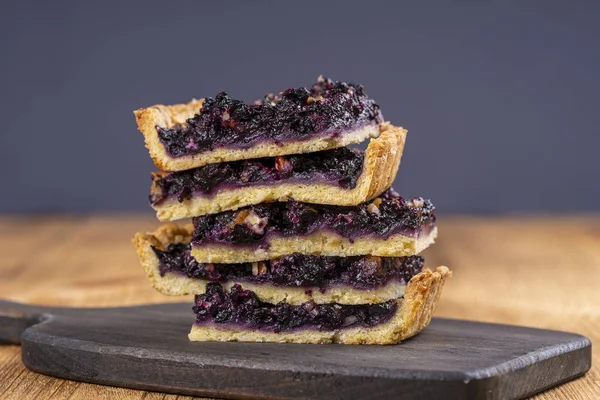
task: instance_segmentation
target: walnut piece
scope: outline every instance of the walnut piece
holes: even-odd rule
[[[248,212],[248,213],[243,221],[250,230],[257,234],[264,234],[264,229],[267,223],[268,219],[265,217],[260,217],[253,210]]]

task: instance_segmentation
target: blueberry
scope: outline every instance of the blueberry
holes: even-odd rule
[[[221,92],[213,98],[206,98],[200,112],[187,120],[185,125],[179,125],[172,128],[157,128],[158,136],[170,155],[176,157],[209,151],[217,147],[238,147],[242,144],[253,145],[262,141],[271,141],[278,142],[303,138],[329,130],[383,121],[378,105],[366,96],[361,86],[347,83],[326,80],[317,83],[309,90],[303,87],[286,90],[281,96],[267,96],[264,100],[248,104],[231,98],[227,93]],[[321,100],[308,102],[310,96]]]
[[[208,280],[212,282],[224,282],[233,280],[272,284],[277,286],[306,287],[318,287],[325,292],[329,286],[344,284],[360,289],[370,289],[383,285],[393,278],[406,283],[423,268],[424,260],[421,256],[379,258],[370,256],[336,257],[300,254],[293,254],[265,262],[261,273],[255,275],[253,263],[231,264],[207,264],[199,263],[191,256],[189,244],[178,243],[169,245],[165,251],[151,247],[159,260],[159,270],[163,277],[166,272],[182,274],[191,278]],[[242,298],[246,302],[256,302],[256,297],[250,292],[236,288],[233,292],[237,300]],[[216,295],[222,296],[222,292],[217,285],[209,287],[211,296]]]
[[[292,305],[285,303],[272,304],[261,302],[254,293],[243,289],[236,284],[228,293],[218,283],[208,283],[206,293],[195,297],[195,304],[193,308],[198,323],[208,322],[218,324],[236,324],[255,329],[269,330],[275,332],[289,331],[306,327],[314,329],[330,330],[359,325],[370,326],[386,322],[396,312],[397,304],[395,300],[373,305],[348,305],[307,303],[302,305]]]
[[[309,182],[318,179],[333,183],[348,189],[354,188],[363,168],[364,152],[345,148],[320,152],[294,155],[276,158],[267,158],[211,164],[195,169],[170,173],[163,175],[154,175],[152,179],[161,192],[152,194],[150,200],[152,204],[158,204],[171,197],[175,197],[180,203],[196,194],[206,194],[211,195],[225,185],[242,186],[256,184],[271,183],[276,184],[284,179],[304,180]]]
[[[435,223],[435,209],[429,200],[417,199],[405,200],[390,189],[378,199],[377,212],[373,212],[371,202],[357,206],[349,207],[308,204],[292,201],[285,203],[268,203],[250,207],[233,212],[224,212],[215,216],[211,215],[194,218],[195,231],[193,241],[198,244],[213,243],[234,244],[258,246],[267,245],[263,238],[269,233],[285,236],[304,235],[319,229],[330,229],[351,241],[359,237],[374,234],[385,237],[396,233],[413,234],[426,227]],[[262,218],[266,218],[267,222],[259,234],[243,224],[232,223],[236,216],[245,210],[251,210]]]

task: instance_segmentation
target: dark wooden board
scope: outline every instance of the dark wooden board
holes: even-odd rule
[[[584,374],[591,367],[591,343],[587,338],[575,334],[513,326],[446,319],[434,319],[426,330],[416,337],[396,346],[366,346],[189,342],[187,337],[193,318],[190,304],[184,303],[101,309],[52,308],[0,301],[0,343],[21,343],[23,363],[32,370],[45,374],[73,380],[156,391],[227,398],[414,399],[503,399],[524,397]]]

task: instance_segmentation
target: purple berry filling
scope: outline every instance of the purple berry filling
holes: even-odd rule
[[[276,333],[302,329],[315,329],[323,331],[330,331],[344,328],[371,327],[388,322],[397,310],[397,300],[391,300],[383,303],[359,305],[319,304],[308,302],[301,305],[292,305],[282,302],[275,304],[262,302],[252,291],[244,290],[238,285],[234,285],[228,293],[217,283],[208,283],[205,294],[195,296],[195,305],[193,309],[196,314],[196,324],[200,325],[209,324],[220,324],[240,326],[247,329],[254,329]]]
[[[307,235],[320,230],[328,230],[350,240],[360,237],[371,236],[383,238],[396,234],[415,236],[422,230],[430,229],[435,223],[434,207],[430,201],[419,198],[406,200],[391,189],[372,202],[350,207],[334,206],[302,203],[293,201],[282,203],[259,204],[236,211],[231,211],[193,218],[195,228],[192,241],[192,245],[218,244],[257,246],[267,247],[267,237],[271,235],[287,237],[285,236]]]
[[[355,187],[359,176],[362,172],[364,157],[364,151],[345,147],[321,152],[266,158],[211,164],[195,169],[171,173],[164,175],[158,174],[153,176],[153,180],[160,191],[150,195],[151,205],[159,204],[168,198],[175,197],[181,202],[195,195],[209,195],[213,194],[223,187],[243,187],[264,184],[274,184],[298,182],[305,183],[324,182],[339,186],[345,189],[351,189]]]
[[[191,278],[208,280],[217,282],[236,281],[265,284],[288,287],[319,287],[324,293],[330,286],[343,285],[362,290],[374,289],[394,280],[407,284],[413,276],[422,271],[424,260],[422,256],[396,257],[375,257],[369,256],[341,257],[295,254],[284,256],[280,258],[261,262],[234,264],[205,264],[197,262],[190,254],[190,245],[183,243],[171,243],[165,251],[152,247],[160,262],[159,270],[162,277],[168,272],[182,274]]]
[[[372,124],[377,124],[383,121],[379,106],[365,94],[363,86],[321,78],[309,90],[304,87],[286,90],[279,96],[267,95],[264,100],[248,104],[231,98],[224,92],[220,93],[214,98],[206,98],[199,113],[187,120],[185,124],[169,128],[157,127],[158,136],[168,153],[173,157],[177,157],[202,153],[218,148],[247,148],[261,142],[278,143],[289,141],[307,140],[317,136],[337,136],[344,131]]]

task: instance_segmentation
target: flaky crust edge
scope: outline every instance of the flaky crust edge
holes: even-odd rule
[[[261,143],[246,149],[235,149],[219,148],[209,152],[179,157],[172,157],[167,153],[158,136],[156,126],[168,128],[181,124],[199,112],[204,99],[194,100],[188,103],[168,106],[160,105],[139,109],[134,111],[137,124],[145,139],[145,143],[156,166],[163,171],[177,171],[190,169],[203,166],[207,164],[255,158],[320,151],[359,143],[378,133],[379,127],[375,124],[362,127],[345,133],[337,137],[326,136],[313,138],[308,140],[285,143],[281,145],[273,143]]]
[[[183,287],[183,281],[178,285],[171,285],[167,286],[163,284],[158,267],[158,259],[152,250],[152,246],[164,251],[169,243],[190,243],[194,229],[192,224],[178,225],[180,224],[164,224],[154,231],[145,233],[140,232],[136,233],[132,241],[136,249],[137,255],[144,270],[154,289],[166,295],[176,295],[193,294],[192,288],[187,288]],[[204,288],[197,288],[201,290]]]
[[[304,330],[293,332],[274,333],[251,330],[242,330],[214,325],[198,325],[194,324],[188,336],[191,341],[232,341],[255,342],[299,343],[310,343],[319,344],[324,343],[355,344],[371,344],[384,345],[397,344],[420,333],[429,323],[437,305],[446,279],[451,276],[451,272],[446,266],[440,266],[434,271],[426,270],[413,277],[408,285],[404,298],[397,300],[399,309],[394,317],[383,325],[367,328],[353,328],[329,332],[324,332],[316,330]]]
[[[158,168],[162,170],[170,170],[171,164],[170,160],[178,160],[169,156],[161,142],[157,133],[156,126],[168,128],[184,123],[201,109],[204,99],[193,99],[186,104],[166,105],[161,104],[139,109],[134,111],[135,116],[138,128],[144,137],[146,147],[149,151],[151,157]]]
[[[380,125],[380,133],[378,138],[371,139],[365,153],[363,170],[354,189],[344,189],[336,186],[323,183],[305,184],[289,183],[270,185],[260,185],[231,189],[224,189],[209,197],[195,196],[180,203],[176,198],[171,198],[152,206],[157,212],[157,218],[162,221],[169,221],[232,210],[264,202],[283,201],[293,198],[298,201],[310,203],[350,206],[358,205],[379,195],[391,186],[396,176],[403,152],[407,132],[404,128],[394,126],[387,122]],[[160,193],[160,189],[154,181],[150,189],[151,194]],[[154,176],[163,176],[169,174],[165,172],[155,172]]]
[[[396,177],[398,171],[406,140],[407,130],[401,127],[395,126],[388,122],[384,122],[380,127],[380,137],[371,140],[366,150],[365,158],[366,164],[364,173],[366,173],[365,179],[362,183],[361,191],[366,191],[364,195],[365,199],[350,205],[356,205],[369,200],[379,195],[389,188],[393,183]]]
[[[191,224],[185,225],[165,224],[153,232],[143,233],[137,233],[133,240],[141,264],[154,289],[165,295],[180,295],[201,294],[205,292],[207,280],[192,279],[186,276],[167,272],[163,277],[159,273],[159,261],[152,248],[152,246],[164,251],[170,243],[190,243],[193,228]],[[368,291],[360,290],[345,286],[331,288],[324,293],[317,288],[297,287],[280,287],[242,282],[230,281],[222,284],[227,290],[238,282],[244,289],[252,290],[262,301],[273,303],[285,302],[296,305],[311,301],[318,303],[363,304],[380,303],[403,296],[407,285],[397,281],[393,281],[377,289]]]

